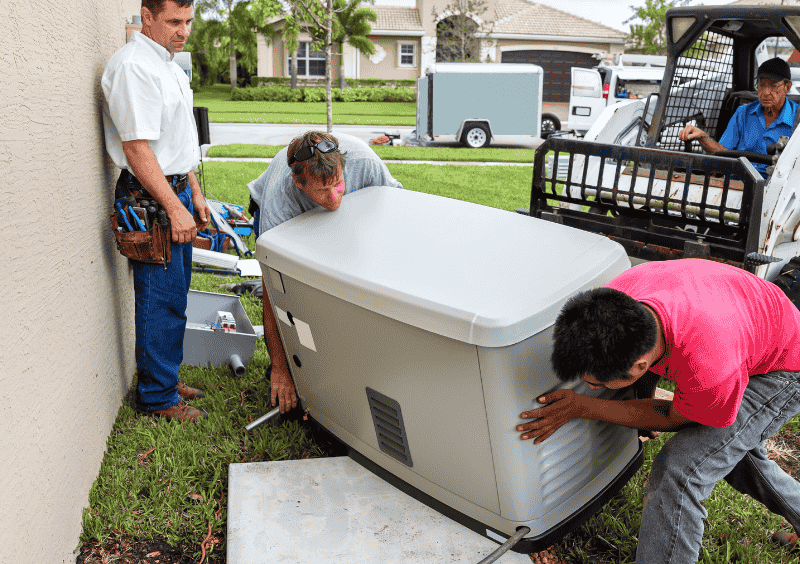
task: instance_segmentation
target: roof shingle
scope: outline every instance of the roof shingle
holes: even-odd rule
[[[377,17],[377,21],[371,24],[372,29],[377,30],[406,31],[423,31],[419,13],[416,8],[412,8],[389,6],[381,6],[363,5],[375,11]]]
[[[626,33],[572,14],[544,5],[525,0],[498,0],[496,7],[496,16],[492,32],[507,34],[588,37],[623,39],[627,37]]]

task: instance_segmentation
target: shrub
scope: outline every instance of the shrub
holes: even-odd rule
[[[349,87],[344,89],[343,88],[341,95],[342,101],[348,102],[352,102],[367,101],[369,98],[370,88],[357,88]]]
[[[253,76],[251,79],[251,86],[256,87],[260,86],[264,86],[272,84],[285,85],[290,85],[290,79],[285,78],[281,77],[264,77]]]
[[[368,101],[373,102],[382,102],[387,101],[390,95],[391,89],[387,88],[373,87],[375,88],[368,88],[369,94]]]
[[[387,101],[398,102],[416,102],[416,88],[411,88],[407,87],[405,88],[398,88],[390,91],[391,97],[387,99]]]
[[[231,101],[258,101],[281,102],[325,102],[326,98],[325,87],[304,87],[293,90],[288,86],[275,84],[265,86],[249,87],[232,89]],[[367,101],[374,102],[412,102],[416,100],[416,88],[408,88],[362,87],[364,88],[347,87],[343,90],[338,88],[332,88],[332,97],[334,101],[355,102]]]
[[[303,100],[306,102],[322,102],[326,101],[326,92],[325,88],[317,88],[307,87],[303,89]]]

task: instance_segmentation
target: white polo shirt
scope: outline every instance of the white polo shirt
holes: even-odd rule
[[[193,102],[188,76],[172,59],[172,55],[162,46],[139,32],[135,32],[132,40],[113,55],[105,69],[101,82],[105,98],[103,114],[106,148],[115,164],[132,172],[122,148],[122,141],[147,139],[155,155],[164,175],[185,174],[197,167],[200,157],[198,137],[192,108]]]

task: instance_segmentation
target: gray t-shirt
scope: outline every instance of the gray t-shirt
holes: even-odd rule
[[[304,192],[298,188],[291,176],[291,170],[287,163],[287,147],[278,152],[268,167],[258,178],[247,185],[253,199],[259,207],[260,219],[257,233],[262,233],[290,219],[319,206]],[[344,134],[338,134],[339,149],[347,153],[347,158],[344,168],[345,195],[362,188],[373,186],[391,186],[403,189],[402,185],[392,177],[386,166],[368,144],[355,137]]]

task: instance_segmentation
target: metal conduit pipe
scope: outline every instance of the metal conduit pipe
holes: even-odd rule
[[[237,354],[231,354],[230,358],[228,363],[232,371],[234,376],[238,377],[243,376],[245,372],[245,368],[242,362],[241,357]]]
[[[248,432],[254,429],[280,413],[280,407],[275,407],[266,414],[248,424],[244,429]]]
[[[515,534],[510,537],[501,545],[490,554],[477,564],[490,564],[496,561],[513,547],[521,539],[530,532],[530,528],[523,526],[516,531]]]

